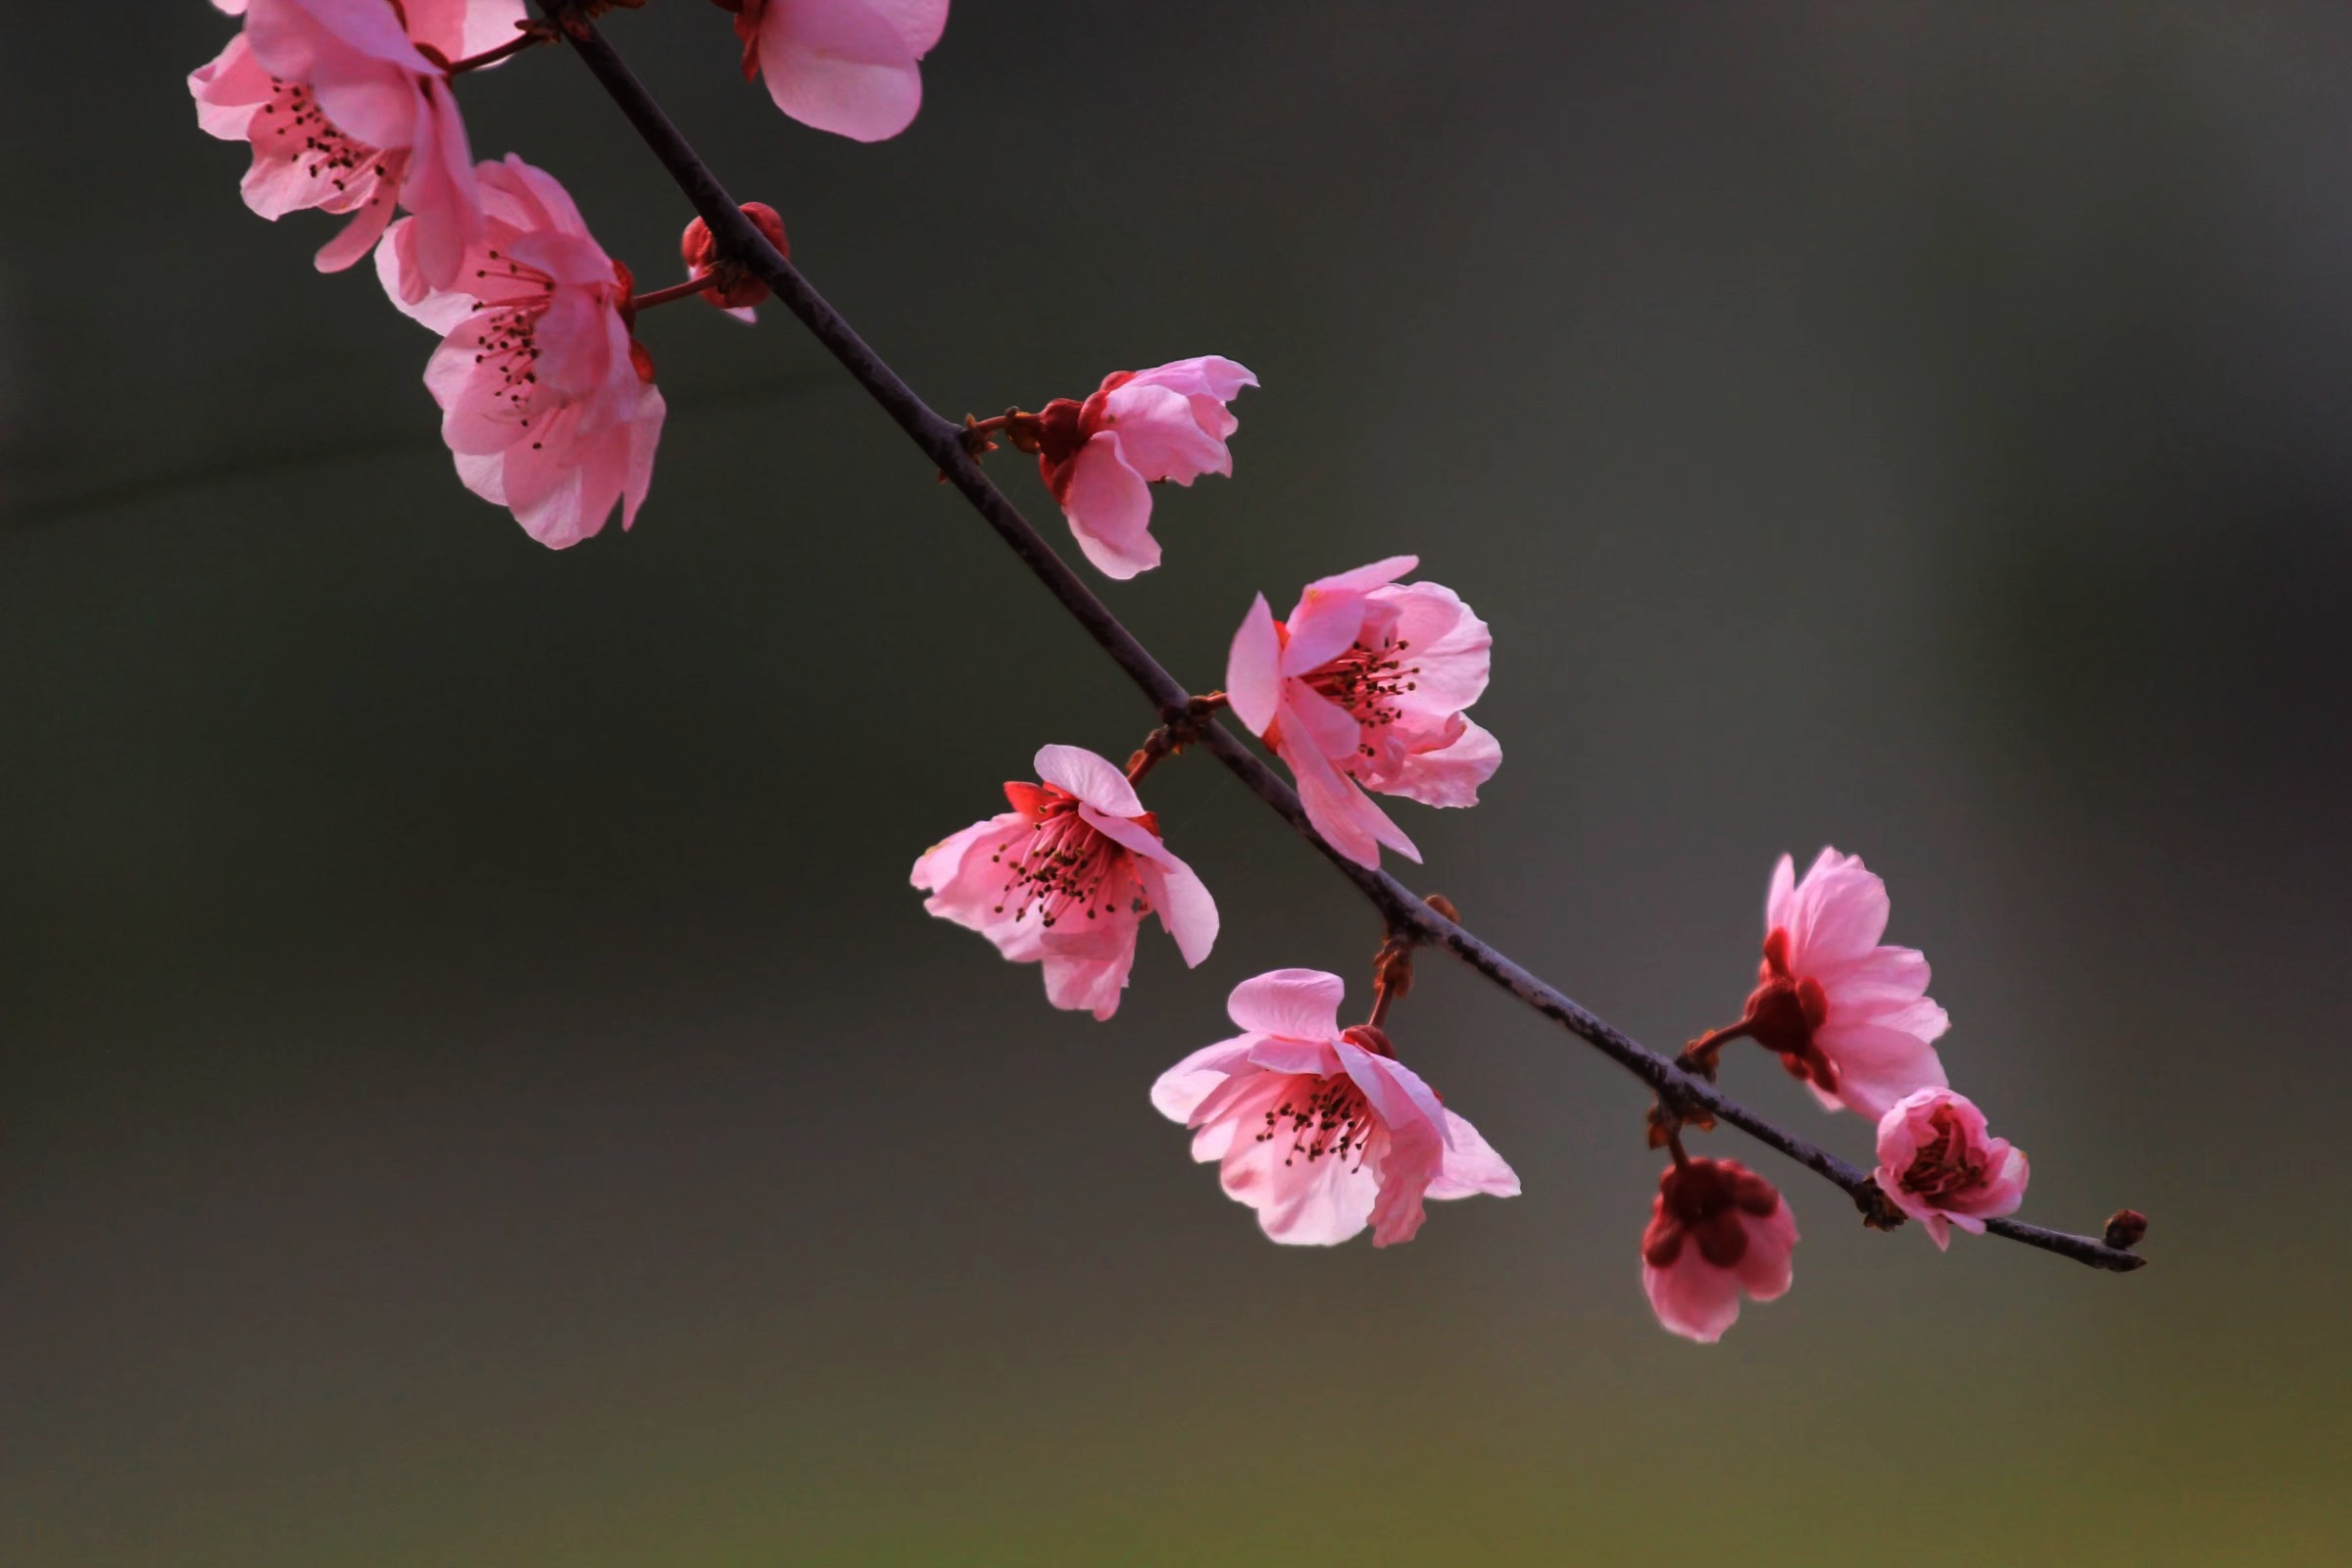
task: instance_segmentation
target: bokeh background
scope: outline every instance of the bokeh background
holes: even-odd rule
[[[1164,569],[1105,594],[1185,679],[1209,687],[1250,594],[1407,550],[1493,621],[1503,767],[1474,814],[1397,808],[1473,925],[1663,1049],[1738,1010],[1773,858],[1837,842],[1890,878],[1897,939],[1932,955],[1954,1076],[2034,1158],[2029,1218],[2083,1229],[2126,1202],[2153,1215],[2149,1270],[2118,1279],[2005,1244],[1865,1233],[1830,1189],[1775,1164],[1805,1227],[1794,1291],[1705,1349],[1659,1332],[1637,1291],[1636,1248],[1655,1177],[1629,1079],[1442,961],[1396,1018],[1402,1048],[1520,1168],[1524,1198],[1445,1205],[1408,1249],[1277,1250],[1145,1100],[1161,1066],[1222,1033],[1229,986],[1282,963],[1364,973],[1379,932],[1349,890],[1204,759],[1161,770],[1151,803],[1223,906],[1224,940],[1192,975],[1155,935],[1111,1024],[1047,1009],[1035,975],[921,912],[906,867],[1054,740],[1123,755],[1150,723],[1136,697],[787,318],[746,329],[690,304],[644,321],[673,413],[640,526],[555,556],[454,482],[418,374],[432,342],[358,274],[313,272],[328,220],[258,221],[235,199],[243,152],[198,134],[181,83],[230,24],[181,3],[17,9],[1,66],[10,197],[0,255],[0,1559],[15,1565],[1426,1564],[2337,1564],[2352,1559],[2344,1231],[2352,881],[2352,13],[2335,1],[1744,4],[958,3],[908,135],[866,149],[804,131],[736,78],[725,17],[680,2],[607,24],[737,191],[783,208],[807,271],[947,412],[1035,405],[1118,368],[1217,351],[1252,366],[1233,478],[1161,497]],[[477,153],[518,149],[567,181],[611,250],[663,279],[686,210],[575,63],[552,50],[465,85]],[[1860,1159],[1867,1130],[1824,1117],[1759,1054],[1732,1058],[1731,1086]],[[1061,537],[1032,472],[1006,453],[1000,477]]]

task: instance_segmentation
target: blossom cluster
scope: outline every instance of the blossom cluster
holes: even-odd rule
[[[748,320],[785,274],[724,248],[700,217],[681,235],[686,281],[641,294],[555,176],[515,156],[474,161],[454,82],[559,36],[587,0],[534,22],[520,0],[214,0],[243,27],[189,82],[202,129],[252,150],[242,194],[265,219],[312,209],[347,219],[315,257],[320,271],[344,271],[369,255],[391,304],[440,336],[422,374],[460,480],[553,549],[597,535],[616,510],[626,530],[646,501],[666,409],[637,320],[652,306],[692,297]],[[1309,581],[1281,618],[1257,593],[1230,636],[1224,691],[1193,702],[1121,765],[1077,745],[1043,746],[1030,778],[1004,783],[1005,809],[954,832],[918,857],[909,875],[929,913],[981,934],[1007,961],[1038,964],[1050,1004],[1109,1020],[1129,986],[1146,916],[1154,917],[1191,967],[1207,959],[1220,932],[1217,903],[1141,797],[1146,776],[1227,711],[1291,772],[1310,830],[1336,857],[1377,872],[1385,850],[1418,862],[1421,853],[1379,797],[1468,809],[1500,767],[1500,741],[1469,715],[1491,680],[1492,630],[1451,588],[1416,577],[1419,558],[1401,554]],[[1399,1055],[1390,1009],[1411,987],[1411,942],[1391,933],[1364,1021],[1343,1025],[1344,980],[1316,969],[1275,968],[1235,986],[1227,1009],[1240,1034],[1196,1051],[1157,1077],[1150,1098],[1276,1243],[1334,1246],[1369,1229],[1376,1248],[1412,1241],[1432,1200],[1520,1193],[1513,1167]],[[1738,1020],[1691,1041],[1680,1065],[1712,1080],[1726,1045],[1745,1038],[1777,1056],[1828,1110],[1852,1110],[1875,1124],[1882,1223],[1916,1218],[1938,1249],[2020,1206],[2029,1163],[1948,1081],[1936,1044],[1949,1027],[1920,952],[1883,943],[1890,911],[1885,883],[1857,858],[1825,848],[1800,879],[1787,856],[1772,873],[1757,977]],[[966,449],[978,459],[1004,441],[1032,456],[1081,553],[1104,577],[1122,581],[1162,564],[1153,487],[1232,474],[1237,399],[1259,380],[1235,359],[1209,354],[1108,374],[1088,394],[965,423]],[[1704,1116],[1665,1101],[1651,1114],[1652,1144],[1671,1151],[1640,1247],[1642,1284],[1658,1321],[1677,1335],[1712,1343],[1754,1301],[1788,1291],[1798,1225],[1784,1196],[1738,1160],[1690,1155],[1682,1135]],[[804,124],[867,143],[905,131],[921,104],[920,63],[944,30],[948,0],[714,0],[732,18],[744,73]],[[756,202],[741,211],[778,256],[790,256],[782,215]]]
[[[719,256],[699,220],[685,237],[690,286],[640,296],[629,269],[606,253],[556,177],[514,156],[474,162],[454,82],[556,35],[558,24],[530,20],[523,0],[213,0],[244,24],[220,55],[188,76],[200,127],[220,139],[249,143],[253,159],[241,185],[247,206],[269,220],[311,209],[350,220],[315,256],[319,271],[343,271],[374,253],[380,280],[395,307],[443,336],[423,374],[461,483],[480,498],[507,507],[531,538],[561,549],[599,533],[617,508],[624,531],[633,524],[649,489],[665,412],[650,354],[633,334],[638,311],[670,298],[698,297],[742,316],[765,294],[736,260]],[[760,78],[781,110],[808,124],[865,142],[897,135],[913,120],[921,98],[918,63],[944,31],[948,0],[720,0],[733,17],[745,76]],[[753,203],[744,210],[781,251],[784,229],[774,210]]]
[[[1944,1009],[1926,995],[1931,969],[1918,950],[1882,944],[1891,907],[1884,882],[1858,858],[1825,847],[1800,881],[1785,855],[1770,879],[1759,974],[1740,1020],[1691,1042],[1683,1063],[1713,1077],[1722,1045],[1745,1037],[1775,1054],[1828,1110],[1852,1109],[1877,1124],[1877,1188],[1899,1213],[1917,1218],[1940,1250],[1952,1224],[1973,1232],[2020,1207],[2028,1176],[2025,1154],[1987,1134],[1985,1118],[1971,1102],[1951,1090],[1936,1043],[1950,1025]],[[1787,1292],[1797,1229],[1785,1198],[1738,1161],[1687,1156],[1674,1118],[1665,1119],[1662,1133],[1675,1157],[1663,1174],[1642,1249],[1643,1288],[1662,1325],[1688,1338],[1711,1344],[1738,1318],[1741,1296],[1767,1301]]]

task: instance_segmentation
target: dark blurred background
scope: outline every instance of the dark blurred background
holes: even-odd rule
[[[1706,1349],[1659,1331],[1635,1281],[1654,1170],[1630,1079],[1442,962],[1396,1017],[1402,1049],[1521,1170],[1526,1197],[1442,1206],[1408,1249],[1278,1250],[1145,1100],[1162,1066],[1222,1033],[1229,986],[1282,963],[1339,968],[1360,999],[1377,927],[1348,888],[1202,758],[1155,774],[1152,803],[1225,912],[1216,956],[1191,975],[1154,932],[1115,1021],[1050,1011],[1035,973],[923,914],[906,867],[1054,740],[1123,756],[1150,724],[1136,696],[787,317],[747,329],[690,304],[646,318],[672,416],[640,526],[556,556],[454,482],[418,374],[432,343],[359,273],[311,270],[334,220],[256,220],[235,198],[245,151],[199,134],[181,82],[231,24],[179,4],[17,8],[1,74],[12,198],[0,257],[0,1559],[12,1565],[1432,1564],[2337,1564],[2352,1559],[2344,1250],[2352,704],[2352,9],[2298,3],[996,4],[959,0],[908,135],[868,149],[801,129],[736,77],[727,20],[705,4],[657,4],[607,26],[739,193],[780,206],[807,272],[948,413],[1085,392],[1105,370],[1214,351],[1251,366],[1233,478],[1160,498],[1167,566],[1105,597],[1195,686],[1211,686],[1250,594],[1408,550],[1493,621],[1502,767],[1475,814],[1396,809],[1474,926],[1660,1049],[1734,1015],[1751,975],[1771,861],[1835,841],[1889,877],[1896,939],[1931,954],[1953,1076],[2034,1159],[2029,1218],[2083,1229],[2126,1202],[2153,1215],[2148,1271],[2117,1279],[2008,1244],[1864,1233],[1837,1193],[1763,1155],[1805,1226],[1794,1291]],[[575,62],[552,50],[464,86],[477,155],[518,150],[567,182],[610,250],[665,280],[686,209]],[[1751,1053],[1730,1083],[1855,1158],[1869,1142]],[[1027,464],[1005,453],[999,477],[1064,540]]]

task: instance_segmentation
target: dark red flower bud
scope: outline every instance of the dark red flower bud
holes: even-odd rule
[[[2149,1222],[2145,1215],[2133,1209],[2124,1208],[2112,1215],[2106,1223],[2103,1240],[2108,1247],[2126,1250],[2135,1248],[2146,1234]]]
[[[717,242],[707,224],[699,216],[686,226],[681,239],[681,255],[692,276],[713,276],[717,285],[701,296],[715,305],[728,309],[756,306],[770,297],[769,287],[737,262],[721,259]],[[744,203],[740,210],[787,259],[791,250],[780,215],[765,203]]]

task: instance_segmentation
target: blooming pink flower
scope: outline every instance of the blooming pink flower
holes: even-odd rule
[[[1779,1054],[1790,1074],[1805,1079],[1825,1107],[1853,1109],[1875,1120],[1915,1089],[1943,1087],[1948,1079],[1932,1043],[1948,1029],[1948,1014],[1925,994],[1931,968],[1917,950],[1878,945],[1890,913],[1885,883],[1858,858],[1825,847],[1801,883],[1794,881],[1792,860],[1785,855],[1776,867],[1768,897],[1767,930],[1759,977],[1740,1021],[1691,1044],[1685,1058],[1710,1059],[1713,1047],[1743,1035]]]
[[[512,38],[524,11],[520,0],[411,0],[404,9],[383,0],[215,0],[220,10],[246,16],[244,30],[218,57],[188,77],[202,128],[220,139],[250,141],[255,156],[241,186],[248,207],[270,220],[303,208],[355,216],[316,256],[319,270],[344,270],[366,255],[392,220],[395,201],[417,217],[420,286],[447,287],[455,280],[465,247],[479,235],[481,220],[465,127],[443,67],[452,61]]]
[[[1985,1218],[2012,1214],[2021,1204],[2030,1176],[2028,1157],[2004,1139],[1988,1138],[1985,1117],[1971,1101],[1946,1089],[1930,1087],[1911,1094],[1889,1108],[1878,1124],[1876,1183],[1896,1206],[1920,1221],[1939,1250],[1948,1248],[1949,1227],[1955,1224],[1974,1234],[1983,1234]]]
[[[713,0],[735,15],[734,26],[744,46],[742,68],[746,80],[761,74],[778,109],[807,124],[865,143],[887,139],[906,129],[920,107],[921,83],[917,62],[937,43],[946,24],[949,0]]]
[[[1415,846],[1362,790],[1397,795],[1435,807],[1469,807],[1501,760],[1498,742],[1462,712],[1482,695],[1489,678],[1491,638],[1488,628],[1455,594],[1437,583],[1397,583],[1419,564],[1403,555],[1308,584],[1286,622],[1274,620],[1263,595],[1257,597],[1232,643],[1226,685],[1232,710],[1281,756],[1297,779],[1300,798],[1315,828],[1335,849],[1363,865],[1376,867],[1383,844],[1417,861]]]
[[[1371,1225],[1376,1248],[1410,1241],[1424,1222],[1424,1200],[1518,1195],[1517,1176],[1469,1122],[1447,1108],[1419,1077],[1396,1059],[1384,1032],[1369,1025],[1341,1029],[1336,1014],[1346,989],[1340,977],[1311,969],[1282,969],[1241,983],[1229,999],[1229,1014],[1245,1034],[1195,1052],[1162,1075],[1152,1089],[1152,1102],[1163,1114],[1194,1129],[1193,1157],[1220,1163],[1220,1181],[1228,1196],[1256,1209],[1261,1229],[1276,1243],[1336,1246]]]
[[[1791,1282],[1790,1254],[1798,1236],[1792,1212],[1772,1185],[1737,1161],[1693,1157],[1666,1168],[1642,1243],[1642,1284],[1653,1310],[1664,1328],[1700,1343],[1714,1343],[1739,1318],[1740,1292],[1761,1302],[1783,1296]]]
[[[594,241],[571,199],[553,177],[512,156],[477,168],[485,220],[483,238],[466,252],[459,286],[443,290],[423,283],[426,233],[405,219],[378,249],[378,271],[396,305],[446,337],[426,367],[425,383],[443,412],[443,433],[463,482],[478,496],[509,508],[532,538],[561,549],[599,532],[617,501],[627,529],[646,496],[665,409],[647,355],[630,337],[630,275]]]
[[[1041,786],[1009,781],[1004,788],[1013,809],[961,830],[927,851],[912,867],[911,885],[929,893],[925,909],[985,935],[1012,962],[1040,962],[1051,1004],[1108,1019],[1130,976],[1142,915],[1155,911],[1189,966],[1200,964],[1212,948],[1220,924],[1214,902],[1196,874],[1162,845],[1157,824],[1121,771],[1100,756],[1075,746],[1049,745],[1034,758]]]
[[[1235,362],[1212,355],[1166,364],[1149,370],[1112,372],[1087,400],[1054,399],[1037,416],[1036,447],[1043,474],[1088,559],[1106,575],[1123,581],[1157,565],[1162,552],[1150,532],[1152,502],[1149,483],[1166,480],[1187,486],[1201,473],[1232,474],[1227,439],[1239,426],[1227,406],[1244,387],[1257,386],[1255,375]]]

